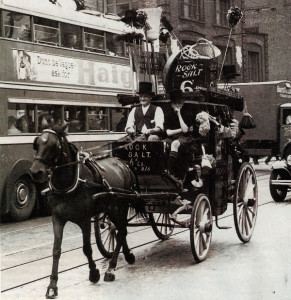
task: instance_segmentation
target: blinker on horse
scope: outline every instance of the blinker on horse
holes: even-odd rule
[[[98,282],[100,278],[100,274],[92,257],[91,236],[91,217],[94,217],[101,213],[105,213],[114,224],[117,230],[117,243],[114,253],[104,277],[104,281],[113,281],[115,278],[114,269],[116,268],[118,255],[122,246],[123,253],[127,262],[131,264],[135,263],[135,257],[129,250],[126,239],[127,231],[127,216],[129,205],[129,201],[125,198],[109,197],[108,188],[115,188],[121,190],[132,191],[136,183],[135,176],[127,166],[119,160],[113,157],[107,157],[97,160],[93,160],[88,154],[78,151],[76,147],[67,140],[65,131],[65,126],[61,127],[56,127],[52,130],[48,129],[43,131],[41,135],[34,140],[34,148],[36,152],[34,161],[30,170],[32,178],[38,182],[43,182],[48,181],[48,189],[42,192],[48,195],[48,203],[51,209],[54,234],[53,259],[52,272],[50,278],[50,282],[46,294],[46,298],[55,298],[58,294],[57,282],[58,280],[58,267],[61,254],[61,247],[64,227],[67,222],[70,221],[78,225],[82,231],[83,239],[83,251],[88,260],[90,272],[89,273],[89,280],[94,283]]]

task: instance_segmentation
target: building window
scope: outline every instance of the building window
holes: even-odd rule
[[[138,8],[138,0],[128,0],[130,1],[122,0],[109,0],[105,1],[105,12],[108,13],[117,14],[115,15],[123,16],[127,10],[137,10]]]
[[[259,82],[260,80],[260,70],[259,57],[259,53],[257,52],[248,51],[248,81],[251,82]]]
[[[31,39],[31,18],[30,16],[19,13],[6,11],[3,11],[4,33],[6,38],[10,38],[20,40],[30,41]]]
[[[226,19],[227,12],[231,6],[230,0],[216,0],[215,5],[216,5],[215,9],[216,13],[216,23],[217,25],[226,26],[228,25],[227,18]]]
[[[189,19],[192,19],[200,21],[204,21],[204,4],[203,0],[182,0],[182,17]]]

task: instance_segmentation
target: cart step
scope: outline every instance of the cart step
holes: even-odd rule
[[[222,229],[230,229],[233,227],[227,226],[219,226],[218,223],[218,219],[216,215],[215,217],[215,221],[217,228]]]

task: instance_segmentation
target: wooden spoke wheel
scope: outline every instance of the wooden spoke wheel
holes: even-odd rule
[[[98,248],[101,254],[106,258],[112,258],[116,245],[117,242],[116,237],[116,229],[115,225],[111,222],[107,215],[103,213],[102,213],[98,215],[97,215],[95,219],[94,225],[96,242]]]
[[[234,221],[237,234],[240,240],[245,243],[249,241],[253,233],[257,216],[258,204],[258,191],[256,175],[254,170],[249,163],[243,163],[239,170],[237,177],[236,184],[235,196],[233,205],[234,217]]]
[[[209,200],[207,196],[203,194],[199,194],[196,198],[194,202],[191,215],[190,230],[190,238],[192,253],[196,262],[201,262],[205,260],[209,251],[211,242],[212,234],[212,216],[211,205]]]
[[[172,235],[174,228],[174,222],[170,220],[170,216],[169,213],[150,213],[149,216],[149,220],[152,226],[152,228],[155,234],[159,239],[163,240],[167,240]]]
[[[282,202],[286,198],[288,187],[286,186],[282,186],[271,184],[271,180],[279,180],[288,179],[281,170],[272,170],[270,177],[270,184],[269,182],[270,193],[274,201],[278,202]]]

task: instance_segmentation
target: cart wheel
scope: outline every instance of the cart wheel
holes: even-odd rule
[[[114,250],[116,246],[117,241],[116,238],[116,228],[114,224],[109,220],[108,216],[103,213],[97,215],[95,219],[94,226],[96,243],[99,250],[102,255],[106,258],[112,258]]]
[[[152,228],[155,234],[159,239],[163,240],[167,240],[172,234],[174,229],[174,222],[170,220],[170,216],[169,213],[150,213],[149,216],[149,220],[152,226]],[[161,225],[157,225],[157,223],[166,225],[170,225],[173,226],[173,227],[169,227]]]
[[[249,241],[252,235],[256,221],[258,205],[258,191],[256,175],[254,170],[252,166],[248,163],[243,163],[238,172],[237,177],[236,183],[235,196],[233,205],[234,217],[234,221],[237,234],[240,240],[245,243]]]
[[[271,180],[275,180],[286,179],[286,176],[284,179],[284,174],[279,170],[272,170],[270,177],[270,181],[269,186],[271,195],[274,201],[278,202],[282,202],[286,197],[288,188],[287,186],[281,186],[271,185]]]
[[[207,196],[203,194],[199,194],[196,198],[194,202],[191,215],[190,230],[190,238],[192,253],[196,262],[201,262],[205,260],[209,251],[211,242],[212,234],[212,218],[211,205],[209,200]]]

